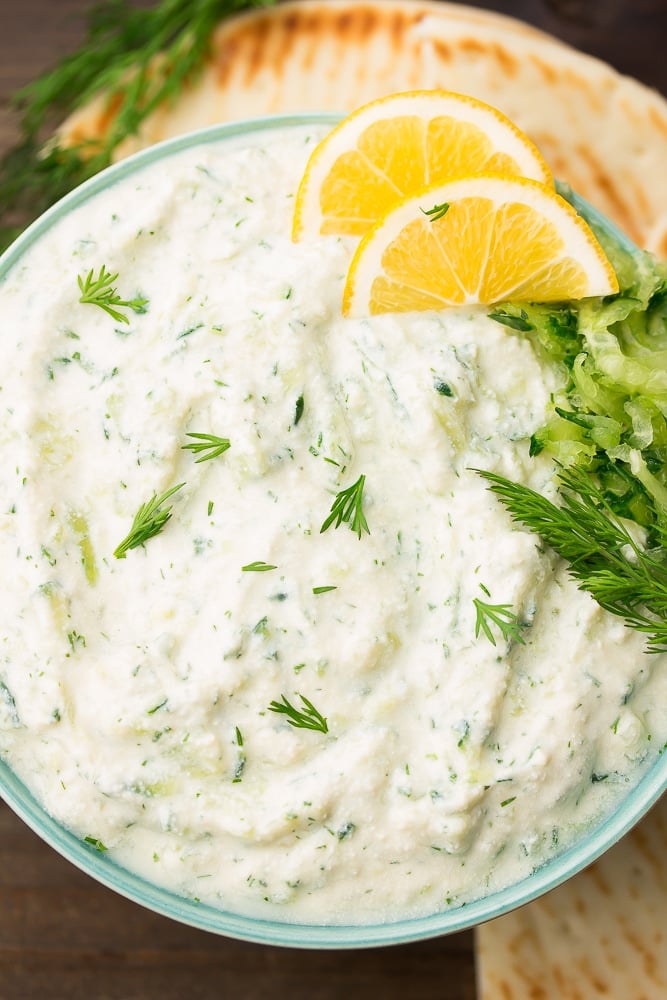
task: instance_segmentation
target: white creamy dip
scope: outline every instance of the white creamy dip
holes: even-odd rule
[[[290,238],[293,195],[319,129],[300,128],[187,150],[132,174],[56,223],[14,266],[0,290],[3,329],[0,373],[0,554],[4,571],[0,660],[0,752],[51,814],[98,850],[180,894],[241,912],[308,922],[361,922],[431,913],[482,896],[525,875],[570,843],[634,784],[667,739],[667,675],[663,658],[642,653],[642,640],[577,590],[556,558],[512,522],[474,469],[489,469],[550,492],[550,460],[528,457],[529,435],[541,425],[558,374],[545,368],[527,339],[488,319],[483,309],[345,321],[340,314],[342,287],[354,242],[330,237],[294,245]],[[149,300],[144,314],[127,309],[128,325],[80,299],[77,278],[106,265],[121,296]],[[162,530],[121,559],[113,556],[142,504],[181,482]],[[370,532],[357,536],[347,523],[320,532],[336,495],[364,475],[363,509]],[[475,598],[514,609],[525,644],[475,634]],[[300,709],[303,695],[327,721],[327,732],[297,728],[268,707],[284,698]],[[207,461],[185,448],[194,432],[228,437],[230,449]]]

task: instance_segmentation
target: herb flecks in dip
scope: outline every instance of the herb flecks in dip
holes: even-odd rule
[[[129,176],[55,224],[16,264],[2,286],[0,553],[5,570],[0,667],[0,748],[3,756],[53,815],[100,851],[179,893],[239,911],[312,922],[354,922],[428,913],[474,899],[525,875],[570,843],[632,786],[666,740],[664,658],[642,653],[642,640],[580,592],[536,536],[517,528],[474,469],[489,470],[553,495],[551,460],[528,456],[528,439],[541,425],[559,374],[540,361],[528,340],[474,309],[343,321],[339,300],[354,241],[329,239],[291,243],[292,196],[317,133],[295,129],[186,151]],[[78,278],[99,274],[113,275],[125,321],[82,299]]]

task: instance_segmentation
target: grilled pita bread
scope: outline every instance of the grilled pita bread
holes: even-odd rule
[[[667,867],[665,856],[667,845],[667,797],[663,797],[641,824],[589,868],[539,900],[477,929],[476,938],[479,1000],[589,1000],[593,997],[604,997],[610,1000],[664,1000],[667,995]]]
[[[439,87],[473,95],[501,109],[535,141],[558,178],[564,180],[621,226],[639,245],[667,257],[667,187],[663,182],[667,151],[667,99],[614,69],[514,19],[457,4],[416,0],[294,0],[272,8],[253,11],[224,21],[215,32],[210,54],[198,77],[173,105],[157,110],[144,124],[139,134],[118,148],[118,159],[162,139],[217,122],[268,114],[310,110],[348,111],[371,99],[404,89]],[[113,120],[114,108],[103,95],[67,119],[59,134],[64,144],[105,137]]]

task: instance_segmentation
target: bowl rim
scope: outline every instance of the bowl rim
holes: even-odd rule
[[[103,885],[154,912],[193,927],[247,942],[303,949],[352,949],[410,943],[468,929],[523,906],[577,874],[608,850],[643,817],[667,789],[667,752],[660,751],[652,765],[630,791],[616,803],[615,809],[564,852],[542,864],[522,880],[477,900],[421,917],[357,924],[322,923],[308,924],[249,916],[189,899],[131,872],[60,824],[40,804],[35,796],[0,756],[0,795],[16,814],[57,853]],[[26,229],[0,257],[0,284],[29,248],[62,217],[112,185],[158,161],[190,149],[265,131],[311,125],[334,125],[344,116],[335,112],[308,112],[285,115],[268,115],[208,126],[155,144],[101,171],[58,201]],[[593,227],[608,233],[631,253],[638,250],[617,226],[564,184],[557,187]]]

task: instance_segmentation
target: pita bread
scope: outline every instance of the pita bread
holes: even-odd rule
[[[586,870],[536,902],[476,929],[478,1000],[586,1000],[602,996],[611,1000],[665,1000],[667,993],[667,867],[664,856],[667,845],[667,799],[665,795],[646,818],[617,845]]]
[[[140,133],[118,149],[118,158],[163,139],[216,122],[267,114],[305,110],[349,110],[370,99],[403,89],[440,87],[470,94],[499,107],[533,138],[555,173],[620,225],[638,244],[667,257],[667,187],[664,183],[664,165],[667,161],[667,99],[614,69],[512,18],[456,4],[415,0],[299,0],[237,16],[222,23],[214,34],[210,55],[200,75],[173,105],[158,110],[144,124]],[[104,137],[113,121],[114,108],[102,96],[66,120],[59,134],[65,144]]]

